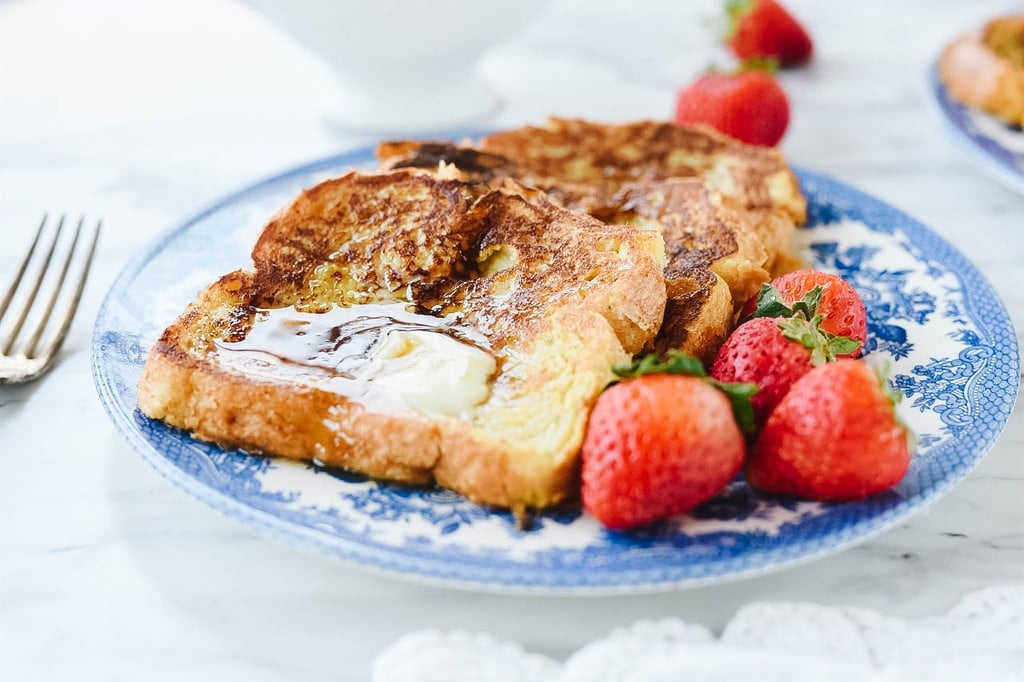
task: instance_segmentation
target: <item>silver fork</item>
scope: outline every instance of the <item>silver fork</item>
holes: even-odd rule
[[[20,310],[11,307],[42,237],[48,217],[44,215],[30,247],[18,269],[10,287],[0,302],[0,384],[28,382],[39,377],[52,367],[70,327],[78,306],[95,252],[102,221],[98,221],[92,233],[92,239],[84,258],[80,257],[79,274],[70,295],[63,290],[85,223],[84,217],[79,220],[67,252],[54,281],[50,283],[52,289],[45,303],[34,306],[45,281],[64,226],[65,218],[61,216],[49,246],[39,265],[34,281],[21,295]],[[62,305],[62,315],[47,339],[42,340],[59,301]],[[35,327],[25,339],[22,333],[34,307],[38,309],[33,320]],[[14,322],[4,330],[4,319],[10,308]],[[66,300],[61,302],[62,291]]]

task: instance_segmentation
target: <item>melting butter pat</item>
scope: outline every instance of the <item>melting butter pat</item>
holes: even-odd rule
[[[423,414],[460,417],[488,399],[498,363],[486,349],[486,339],[475,330],[460,326],[453,316],[441,317],[410,312],[406,303],[336,306],[324,313],[301,312],[293,308],[261,309],[245,339],[235,342],[217,341],[217,358],[223,367],[268,380],[285,381],[335,392],[374,411],[389,413],[416,412]]]
[[[374,393],[386,393],[391,401],[401,401],[410,409],[422,413],[458,417],[487,400],[490,394],[490,380],[497,370],[497,363],[492,355],[472,345],[461,342],[444,333],[430,331],[391,329],[374,351],[367,366],[359,373],[359,379],[371,383]]]

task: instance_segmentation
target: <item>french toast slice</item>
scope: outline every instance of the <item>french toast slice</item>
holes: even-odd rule
[[[412,169],[378,173],[351,173],[308,189],[267,223],[252,251],[253,270],[232,272],[206,288],[154,345],[137,386],[142,413],[222,445],[350,469],[378,478],[450,488],[479,503],[517,509],[544,508],[574,497],[578,491],[578,456],[590,407],[613,376],[610,368],[652,343],[665,308],[664,242],[659,232],[644,226],[612,226],[552,204],[543,193],[507,180],[487,185]]]
[[[684,126],[662,121],[641,121],[618,124],[606,124],[580,120],[550,118],[544,127],[528,126],[484,136],[477,145],[481,151],[506,157],[527,173],[523,182],[565,196],[564,205],[585,210],[590,202],[602,203],[628,183],[679,177],[697,177],[725,196],[734,198],[742,208],[757,209],[778,208],[788,213],[797,225],[806,220],[806,201],[791,170],[777,149],[744,144],[706,126]]]
[[[695,178],[672,178],[666,180],[631,183],[618,192],[598,214],[607,223],[619,225],[648,225],[662,232],[666,245],[667,262],[664,272],[667,294],[665,318],[655,342],[655,349],[661,352],[676,348],[710,363],[732,329],[736,308],[757,293],[770,276],[767,268],[768,254],[757,234],[746,223],[742,212],[732,211],[722,205],[722,197]]]
[[[806,200],[791,169],[777,149],[744,144],[706,126],[682,126],[670,122],[648,121],[612,124],[549,117],[546,126],[528,126],[483,136],[478,142],[455,145],[446,142],[386,141],[377,146],[377,158],[387,167],[432,167],[442,161],[453,164],[474,179],[484,180],[509,176],[545,191],[560,205],[590,213],[608,205],[610,199],[627,184],[695,176],[743,209],[781,210],[798,226],[806,220]]]
[[[376,153],[386,167],[435,168],[454,165],[471,180],[484,181],[511,177],[546,191],[556,203],[588,213],[610,223],[644,222],[660,228],[664,234],[669,258],[666,273],[668,296],[665,320],[655,346],[660,351],[675,347],[709,362],[732,327],[734,312],[772,276],[793,268],[794,260],[788,256],[788,245],[797,221],[805,220],[806,203],[789,168],[776,150],[745,145],[711,130],[650,121],[618,125],[551,119],[545,128],[527,127],[484,137],[476,147],[440,142],[397,141],[380,143]]]

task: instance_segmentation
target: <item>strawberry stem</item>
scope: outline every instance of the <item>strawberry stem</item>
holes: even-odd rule
[[[727,24],[724,39],[729,40],[736,34],[740,18],[752,9],[753,0],[728,0],[725,7]]]
[[[860,342],[849,337],[835,335],[821,329],[820,325],[824,318],[818,311],[824,287],[816,286],[806,293],[803,298],[788,306],[777,289],[770,284],[764,284],[759,294],[755,310],[748,319],[760,317],[779,318],[778,325],[785,337],[799,343],[812,352],[811,361],[815,366],[834,361],[836,357],[851,353],[860,347]]]
[[[757,390],[757,385],[753,383],[741,383],[723,382],[707,377],[703,363],[698,359],[673,348],[666,353],[665,359],[660,358],[657,354],[649,354],[639,359],[635,359],[628,364],[614,366],[612,372],[622,379],[636,379],[649,374],[680,374],[699,378],[724,393],[730,404],[736,422],[742,433],[749,434],[755,430],[755,421],[751,398]]]
[[[860,346],[860,342],[848,337],[834,335],[819,328],[823,318],[819,313],[808,320],[799,315],[793,317],[778,319],[777,324],[784,337],[796,342],[811,351],[811,362],[815,367],[828,362],[834,362],[838,356],[853,352]]]
[[[744,60],[738,66],[735,73],[744,73],[752,71],[763,71],[774,75],[779,69],[779,60],[774,57],[758,57]]]
[[[731,76],[754,71],[760,71],[772,74],[776,73],[779,68],[779,61],[773,57],[759,57],[744,60],[732,69],[722,68],[713,63],[704,70],[703,74],[718,74]]]
[[[662,360],[657,354],[649,354],[639,359],[635,359],[628,364],[615,366],[612,371],[621,378],[638,378],[647,374],[665,373],[674,374],[681,374],[698,377],[706,377],[706,372],[703,365],[699,359],[677,350],[673,349],[666,354],[666,359]]]
[[[916,435],[909,427],[899,416],[896,409],[899,404],[904,398],[904,394],[892,384],[888,380],[891,364],[889,361],[885,361],[883,365],[875,368],[875,372],[881,391],[892,407],[893,415],[898,424],[904,429],[907,439],[908,451],[912,453],[916,452],[918,443]]]
[[[729,401],[733,412],[734,418],[741,432],[746,435],[754,432],[756,427],[755,416],[751,399],[758,389],[757,385],[753,383],[723,382],[709,378],[705,378],[707,383],[723,392]]]
[[[766,317],[772,318],[779,317],[793,317],[798,314],[802,314],[805,320],[812,320],[817,313],[823,292],[823,287],[816,286],[806,293],[802,299],[794,303],[792,307],[788,306],[777,288],[770,284],[764,284],[758,296],[755,311],[747,318]]]
[[[875,368],[875,372],[879,386],[883,394],[894,408],[903,400],[903,393],[894,387],[888,380],[888,375],[890,374],[891,362],[887,359],[881,366]]]

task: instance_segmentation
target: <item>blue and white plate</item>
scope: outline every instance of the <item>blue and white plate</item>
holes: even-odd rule
[[[1024,129],[1010,126],[1005,122],[978,109],[966,106],[951,97],[939,77],[936,63],[929,72],[928,84],[931,97],[947,135],[972,159],[993,177],[1012,189],[1024,194]]]
[[[249,251],[264,221],[302,189],[327,177],[374,162],[369,148],[326,159],[279,175],[227,197],[170,232],[137,256],[114,283],[98,315],[93,342],[93,373],[100,397],[117,428],[159,472],[205,503],[262,532],[339,559],[424,582],[482,590],[561,593],[628,593],[684,587],[752,576],[833,553],[892,526],[951,488],[977,464],[999,435],[1011,412],[1019,381],[1020,357],[1008,315],[988,283],[964,257],[935,233],[887,205],[815,172],[798,172],[810,205],[810,227],[799,232],[799,247],[810,262],[846,277],[865,298],[869,317],[868,359],[891,365],[892,380],[905,394],[900,415],[918,434],[919,450],[905,479],[892,490],[857,503],[829,504],[760,496],[740,481],[688,515],[628,533],[604,531],[590,516],[571,510],[538,516],[532,531],[517,531],[512,515],[483,509],[449,492],[396,487],[288,461],[266,459],[198,442],[136,410],[136,386],[149,346],[203,286],[232,269],[250,266]]]

